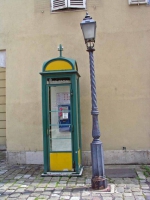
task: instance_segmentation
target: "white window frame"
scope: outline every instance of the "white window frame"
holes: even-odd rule
[[[53,11],[69,8],[77,8],[82,9],[86,8],[86,0],[51,0],[51,11]],[[60,1],[60,5],[59,7],[59,3]],[[64,5],[61,5],[62,4]]]
[[[132,5],[137,4],[135,5],[144,4],[148,4],[149,2],[149,0],[128,0],[129,5]]]

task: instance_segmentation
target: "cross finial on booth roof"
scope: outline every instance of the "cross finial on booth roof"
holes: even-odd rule
[[[60,44],[58,48],[58,51],[60,51],[60,57],[62,57],[62,53],[63,49],[62,45]]]

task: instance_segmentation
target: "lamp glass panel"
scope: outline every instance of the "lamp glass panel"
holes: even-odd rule
[[[94,23],[87,23],[86,25],[86,23],[82,25],[82,29],[85,41],[87,39],[95,39],[95,32],[96,24]]]

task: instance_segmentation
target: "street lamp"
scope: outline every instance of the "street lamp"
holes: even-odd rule
[[[80,23],[84,38],[86,46],[87,46],[87,50],[89,53],[90,69],[91,89],[92,108],[91,112],[92,118],[92,134],[93,140],[91,144],[91,151],[92,171],[92,177],[91,181],[93,190],[94,189],[106,189],[107,187],[107,180],[105,176],[104,162],[103,151],[102,143],[99,138],[100,138],[100,132],[98,120],[98,115],[99,113],[97,105],[96,88],[95,73],[94,66],[94,62],[93,51],[95,51],[94,47],[96,32],[96,21],[94,21],[86,12],[86,15],[82,22]]]

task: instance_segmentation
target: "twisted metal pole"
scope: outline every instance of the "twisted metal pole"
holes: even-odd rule
[[[107,180],[105,177],[104,160],[102,143],[99,138],[100,138],[100,130],[99,126],[98,117],[99,113],[97,105],[96,86],[95,75],[94,62],[94,58],[93,54],[94,48],[92,47],[88,47],[87,50],[89,52],[90,70],[91,89],[92,108],[91,112],[92,118],[92,134],[93,140],[91,144],[91,151],[92,169],[92,180],[91,178],[92,188],[95,189],[103,189],[107,188]]]

